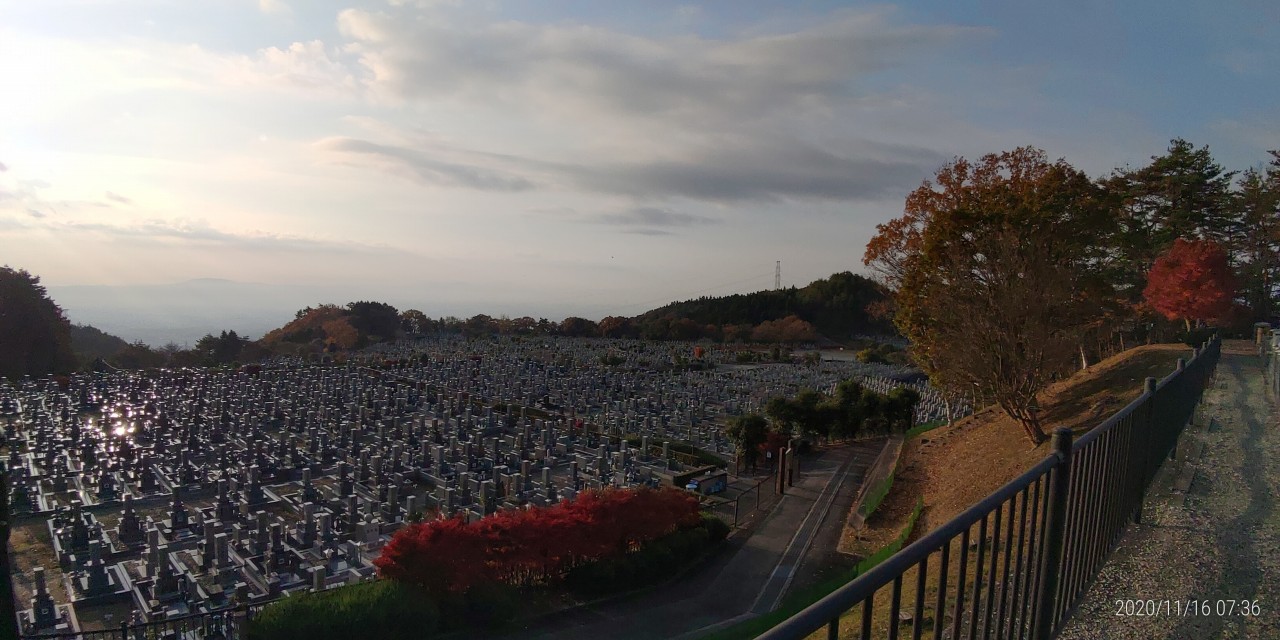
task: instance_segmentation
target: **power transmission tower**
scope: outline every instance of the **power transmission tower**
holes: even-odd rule
[[[775,272],[775,290],[780,290],[781,286],[781,273],[780,260],[776,261]]]

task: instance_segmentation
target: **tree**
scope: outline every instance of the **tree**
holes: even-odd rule
[[[410,309],[400,313],[400,330],[408,334],[418,334],[425,333],[435,328],[435,323],[420,310]]]
[[[385,339],[394,339],[401,324],[400,314],[396,308],[385,303],[366,301],[360,301],[347,304],[350,324],[359,332],[362,339],[374,337]]]
[[[954,392],[981,390],[1021,424],[1028,438],[1037,444],[1047,439],[1033,408],[1036,395],[1055,374],[1071,364],[1083,333],[1098,322],[1099,310],[1114,302],[1116,292],[1107,276],[1113,257],[1115,221],[1103,192],[1082,173],[1061,160],[1050,163],[1042,150],[1025,147],[972,162],[959,158],[946,165],[907,197],[903,219],[885,226],[868,247],[866,258],[875,270],[896,285],[894,322],[912,344],[911,355],[936,385]]]
[[[1171,320],[1182,318],[1189,333],[1192,321],[1201,322],[1221,319],[1231,311],[1235,288],[1235,281],[1226,252],[1216,242],[1201,240],[1188,241],[1179,238],[1169,250],[1157,258],[1150,272],[1144,295],[1150,305]]]
[[[920,399],[919,393],[909,387],[898,387],[891,390],[886,397],[885,410],[890,429],[904,432],[912,428],[915,424],[915,411]]]
[[[1171,141],[1165,155],[1152,157],[1152,162],[1145,167],[1118,171],[1102,183],[1119,207],[1123,241],[1119,246],[1129,298],[1136,301],[1140,295],[1144,276],[1155,257],[1169,248],[1177,238],[1206,239],[1224,242],[1240,227],[1237,211],[1233,205],[1230,190],[1235,172],[1228,172],[1214,160],[1207,147],[1196,148],[1191,143],[1179,138]]]
[[[599,330],[595,322],[579,317],[570,316],[565,318],[560,324],[559,328],[559,332],[563,335],[571,337],[582,337],[598,335]]]
[[[1235,199],[1241,218],[1240,233],[1232,240],[1233,252],[1240,267],[1242,292],[1255,321],[1268,321],[1275,312],[1275,291],[1280,274],[1280,152],[1272,151],[1272,162],[1265,172],[1251,169],[1244,172]]]
[[[324,322],[321,326],[327,345],[334,345],[337,349],[348,350],[356,347],[359,341],[359,332],[346,317],[339,317]]]
[[[231,364],[241,357],[242,351],[252,342],[247,339],[240,337],[234,330],[230,331],[223,330],[218,336],[207,334],[197,341],[194,349],[199,355],[204,364],[211,365]]]
[[[36,377],[68,373],[74,369],[76,361],[71,347],[70,324],[59,307],[49,297],[39,278],[24,270],[18,270],[5,266],[0,269],[0,375],[13,378],[29,375]]]
[[[768,432],[768,422],[758,414],[748,414],[733,418],[726,429],[726,435],[735,445],[747,466],[754,469],[759,459],[760,454],[758,447],[765,442]]]
[[[167,363],[168,359],[164,353],[153,350],[147,345],[139,340],[119,350],[111,359],[118,368],[125,369],[146,369],[162,367]]]

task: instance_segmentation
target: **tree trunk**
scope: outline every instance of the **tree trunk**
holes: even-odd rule
[[[1192,328],[1191,323],[1189,318],[1184,318],[1184,321],[1188,334],[1191,332]]]
[[[1081,370],[1085,370],[1088,368],[1089,364],[1085,349],[1083,342],[1079,345],[1079,349]]]
[[[1032,441],[1034,446],[1038,446],[1042,443],[1046,441],[1048,437],[1041,427],[1038,420],[1028,418],[1019,420],[1023,427],[1026,434]]]

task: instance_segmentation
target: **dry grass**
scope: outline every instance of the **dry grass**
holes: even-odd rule
[[[915,532],[917,536],[947,521],[978,502],[1046,456],[1051,445],[1047,442],[1033,448],[1019,424],[996,408],[988,408],[949,427],[941,427],[905,443],[891,492],[860,533],[847,529],[842,536],[841,550],[865,556],[897,536],[905,524],[919,495],[923,495],[925,506]],[[1134,348],[1110,358],[1049,387],[1040,396],[1046,428],[1067,427],[1079,432],[1087,431],[1140,395],[1145,377],[1162,378],[1174,370],[1178,358],[1191,358],[1191,349],[1183,345],[1161,344]]]
[[[1023,472],[1048,454],[1049,443],[1033,448],[1019,425],[998,410],[987,409],[954,425],[937,429],[905,444],[891,493],[858,535],[846,530],[841,547],[862,555],[874,551],[901,532],[919,495],[923,495],[925,506],[913,538],[943,524]],[[1180,345],[1151,345],[1128,350],[1050,387],[1039,397],[1046,414],[1046,427],[1068,427],[1079,433],[1087,431],[1140,395],[1145,377],[1161,378],[1173,370],[1179,357],[1191,357],[1190,349]],[[925,600],[929,605],[920,626],[931,633],[939,573],[936,556],[926,572]],[[888,632],[887,612],[892,591],[887,586],[875,593],[873,632],[878,636]],[[947,594],[945,623],[949,625],[956,595],[959,543],[952,541],[951,591]],[[990,553],[984,563],[987,572],[1008,560],[1029,559],[1031,550],[1010,549],[997,551],[998,564]],[[914,587],[918,573],[914,567],[903,575],[902,611],[912,611],[915,600]],[[857,606],[841,618],[840,637],[856,637],[861,608]],[[963,588],[971,604],[977,560],[972,554],[965,563],[967,576]],[[979,538],[977,524],[970,529],[975,541]],[[995,594],[988,595],[983,588],[983,606]],[[994,585],[1001,590],[1002,574]]]
[[[19,608],[25,608],[33,594],[35,586],[32,570],[36,567],[44,567],[47,585],[54,601],[62,605],[68,601],[65,591],[61,586],[61,570],[53,551],[52,541],[43,521],[32,521],[12,529],[10,539],[11,576],[14,590],[14,596],[19,604]]]

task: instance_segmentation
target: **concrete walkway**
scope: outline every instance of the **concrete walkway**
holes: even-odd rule
[[[601,639],[694,638],[757,613],[771,610],[785,593],[816,534],[834,521],[838,527],[846,514],[827,517],[838,487],[858,481],[862,470],[877,456],[878,448],[864,444],[829,449],[801,460],[801,471],[795,483],[745,539],[736,542],[708,566],[694,573],[688,580],[668,588],[618,602],[583,609],[501,636],[505,638],[568,639],[597,640]]]
[[[1268,396],[1260,360],[1250,343],[1232,342],[1225,345],[1214,386],[1206,394],[1199,425],[1185,435],[1179,449],[1184,459],[1164,465],[1147,499],[1143,525],[1131,526],[1062,634],[1059,640],[1164,638],[1193,640],[1227,638],[1255,639],[1280,638],[1280,516],[1274,499],[1280,488],[1280,434],[1274,400]]]

